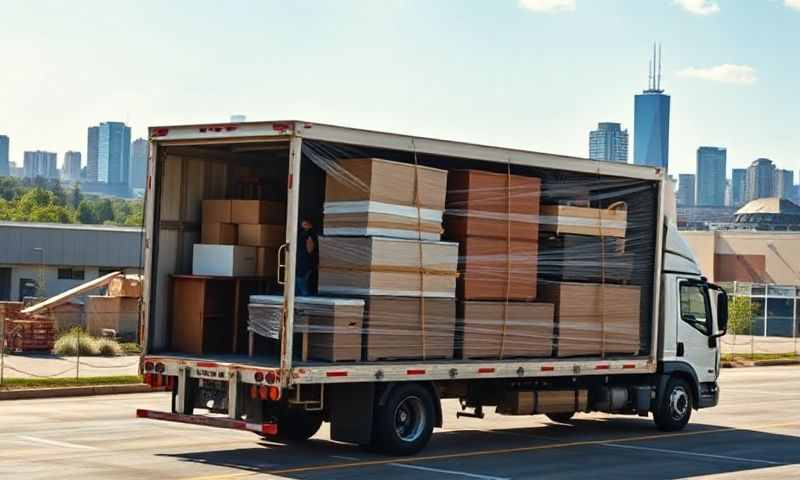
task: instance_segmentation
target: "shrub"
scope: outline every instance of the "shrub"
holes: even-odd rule
[[[99,338],[95,340],[99,355],[106,356],[119,356],[123,354],[123,349],[121,345],[116,341],[112,339],[108,338]]]
[[[99,352],[96,340],[77,327],[70,330],[57,339],[54,346],[53,352],[58,355],[67,356],[85,355],[98,355]]]

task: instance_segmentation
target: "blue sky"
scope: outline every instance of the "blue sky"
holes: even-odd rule
[[[129,1],[125,2],[5,0],[0,7],[0,132],[11,136],[12,159],[20,164],[23,150],[46,149],[62,154],[69,149],[86,151],[86,126],[108,120],[126,120],[140,137],[149,125],[224,121],[233,113],[247,114],[249,120],[295,118],[581,156],[588,155],[588,132],[600,121],[621,121],[633,135],[633,95],[647,86],[647,64],[652,41],[663,43],[664,65],[662,85],[672,97],[670,172],[694,172],[695,150],[700,144],[728,147],[728,168],[744,166],[757,157],[770,157],[782,168],[800,169],[800,130],[798,126],[800,71],[797,49],[800,44],[800,0],[511,0],[211,1]]]

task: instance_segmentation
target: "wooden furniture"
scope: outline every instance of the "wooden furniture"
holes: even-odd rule
[[[248,299],[250,295],[267,292],[274,285],[271,279],[260,277],[220,277],[185,275],[172,275],[172,306],[171,345],[173,350],[183,353],[195,354],[214,353],[246,353],[247,339],[246,324]]]

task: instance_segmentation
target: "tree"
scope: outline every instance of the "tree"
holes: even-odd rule
[[[69,195],[69,203],[72,208],[76,210],[78,209],[83,197],[81,193],[79,184],[75,182],[75,184]]]
[[[52,193],[36,186],[34,189],[29,190],[19,198],[13,216],[15,221],[28,221],[28,216],[35,210],[42,207],[46,207],[54,203],[54,199]]]
[[[53,199],[55,204],[59,206],[66,206],[67,202],[67,196],[59,180],[51,180],[51,184],[48,189],[53,193]]]
[[[94,207],[93,205],[96,222],[101,224],[114,219],[114,215],[112,203],[110,199],[104,198],[106,199],[101,199],[95,202]]]
[[[754,307],[749,296],[730,296],[728,303],[728,328],[731,333],[740,334],[751,334],[753,313]]]
[[[53,204],[46,206],[37,208],[31,212],[28,217],[28,221],[54,223],[72,223],[72,217],[69,212],[65,207]]]
[[[84,224],[94,224],[98,223],[95,214],[94,210],[87,200],[82,200],[79,205],[76,215],[76,219],[79,223]]]

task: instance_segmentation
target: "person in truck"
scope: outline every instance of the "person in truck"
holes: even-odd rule
[[[295,284],[297,296],[309,296],[315,294],[314,281],[314,274],[317,268],[318,262],[317,235],[314,231],[313,223],[309,219],[304,217],[301,223],[301,227],[298,234],[297,260]]]

